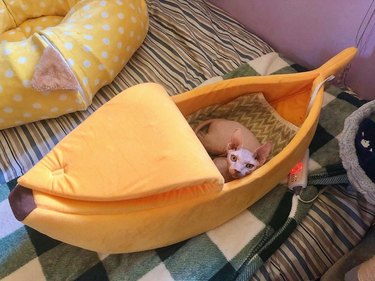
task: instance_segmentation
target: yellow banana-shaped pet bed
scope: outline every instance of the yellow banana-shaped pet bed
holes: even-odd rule
[[[38,120],[56,117],[70,112],[86,109],[99,89],[113,80],[143,41],[146,35],[148,27],[148,16],[146,3],[142,0],[66,0],[20,1],[5,0],[0,2],[0,129],[14,126]]]
[[[349,63],[356,51],[353,47],[344,51],[316,70],[301,73],[231,79],[197,88],[191,91],[170,98],[160,85],[148,83],[132,87],[121,93],[100,108],[58,144],[45,157],[23,176],[18,179],[18,185],[11,193],[9,200],[16,218],[39,231],[59,240],[85,248],[101,252],[114,253],[139,251],[169,245],[217,227],[250,206],[277,185],[303,156],[315,132],[323,99],[322,81]],[[300,127],[296,134],[283,150],[249,176],[226,183],[184,117],[212,104],[224,104],[241,96],[261,92],[276,111],[285,119]],[[311,96],[313,100],[309,109]]]

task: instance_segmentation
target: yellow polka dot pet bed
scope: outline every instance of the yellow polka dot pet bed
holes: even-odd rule
[[[59,0],[14,1],[6,0],[0,2],[0,129],[14,126],[38,120],[56,117],[70,112],[86,109],[99,89],[113,80],[143,41],[146,35],[148,27],[148,18],[147,7],[144,0],[85,0],[81,1],[73,0]]]
[[[18,179],[18,184],[8,198],[16,218],[26,224],[54,238],[80,247],[100,252],[117,253],[140,251],[164,246],[181,241],[214,228],[232,218],[261,198],[287,176],[290,170],[303,156],[315,132],[323,99],[323,80],[345,66],[357,51],[353,48],[344,51],[316,70],[302,73],[238,78],[227,80],[204,86],[171,98],[161,86],[153,83],[140,84],[125,90],[100,108],[51,150],[46,156],[24,175]],[[267,162],[248,176],[226,183],[186,119],[190,117],[203,108],[227,104],[253,93],[259,96],[260,91],[279,116],[300,128],[291,137],[291,141]],[[314,89],[319,90],[309,111],[309,105]]]

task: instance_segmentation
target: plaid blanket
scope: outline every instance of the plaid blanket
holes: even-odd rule
[[[281,184],[254,205],[227,223],[213,230],[190,239],[164,248],[129,254],[110,255],[88,251],[52,239],[16,221],[11,213],[7,197],[10,191],[15,185],[15,180],[0,186],[0,278],[11,280],[182,280],[248,280],[255,272],[279,247],[289,236],[305,216],[311,205],[300,202],[294,194]],[[310,176],[316,186],[310,185],[303,194],[304,199],[310,199],[316,195],[321,183],[326,184],[327,180],[331,183],[343,180],[340,170],[337,138],[340,132],[345,118],[362,103],[348,94],[331,87],[325,94],[325,101],[316,135],[310,147]],[[274,52],[247,63],[219,78],[213,78],[212,80],[225,79],[247,75],[263,75],[277,73],[288,73],[304,70]]]

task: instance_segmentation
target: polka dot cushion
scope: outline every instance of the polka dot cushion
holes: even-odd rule
[[[147,7],[144,0],[84,0],[80,1],[74,0],[15,1],[9,0],[0,2],[0,129],[11,127],[43,119],[52,118],[74,111],[86,109],[90,104],[95,93],[103,86],[110,83],[131,57],[144,40],[148,27],[148,18]],[[39,76],[48,73],[45,80],[52,81],[50,87],[38,87],[39,80],[35,79],[36,71],[39,67]],[[77,87],[62,87],[62,83],[54,81],[64,77],[72,77],[76,82]],[[52,49],[56,54],[48,59],[53,61],[47,64],[50,69],[44,70],[42,62],[46,60],[45,56],[50,56],[51,52],[45,52],[48,48]],[[72,72],[69,76],[66,72]]]

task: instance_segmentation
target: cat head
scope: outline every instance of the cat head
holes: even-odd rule
[[[263,145],[256,149],[254,153],[248,150],[243,148],[243,138],[242,133],[240,129],[236,129],[233,133],[230,141],[227,146],[227,159],[229,172],[234,179],[241,178],[248,175],[261,166],[265,163],[272,149],[272,144],[269,142]]]

